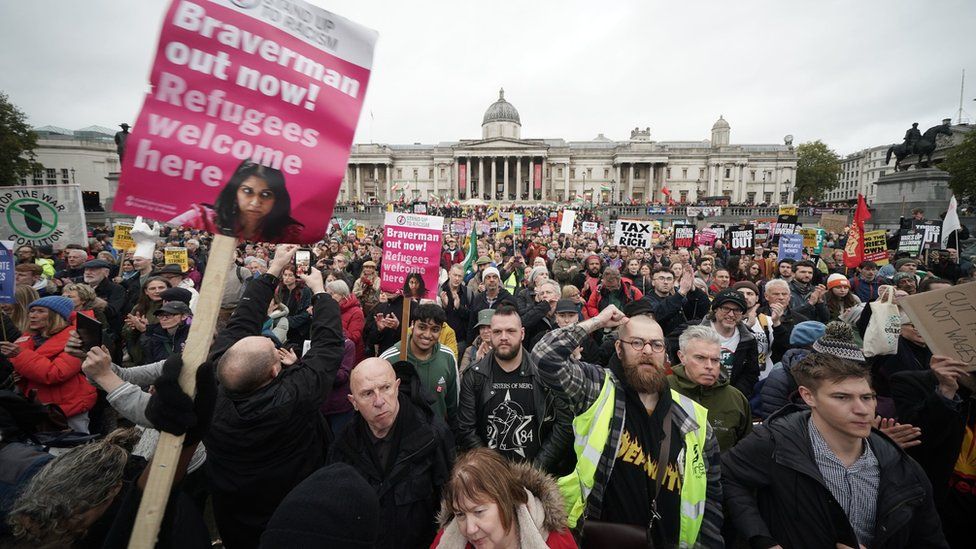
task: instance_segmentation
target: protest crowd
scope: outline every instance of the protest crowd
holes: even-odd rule
[[[135,223],[124,247],[110,227],[89,227],[89,246],[16,246],[14,303],[3,304],[0,350],[0,547],[111,547],[127,545],[160,432],[186,435],[158,544],[175,547],[755,547],[969,547],[967,524],[976,513],[976,382],[967,363],[933,352],[899,301],[909,296],[973,282],[974,264],[960,252],[969,234],[964,228],[926,250],[899,250],[899,234],[887,234],[879,257],[850,263],[848,235],[823,231],[784,258],[789,231],[761,230],[757,221],[726,228],[697,226],[697,238],[657,224],[640,245],[619,245],[613,228],[593,212],[580,211],[566,229],[563,209],[448,208],[429,213],[446,214],[437,287],[428,287],[420,273],[409,274],[399,292],[382,291],[384,229],[333,221],[326,239],[311,247],[241,241],[219,298],[217,329],[192,400],[178,387],[183,352],[205,284],[212,235],[200,230]],[[87,349],[79,326],[97,320],[101,344]],[[186,250],[179,263],[165,261],[168,247]],[[919,211],[904,226],[923,226]]]

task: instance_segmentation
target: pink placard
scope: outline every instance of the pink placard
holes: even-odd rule
[[[325,235],[349,156],[351,145],[369,79],[376,33],[304,1],[264,2],[257,0],[174,0],[167,10],[150,79],[151,88],[127,143],[114,211],[254,240],[314,243]]]
[[[438,295],[438,285],[441,245],[444,217],[391,212],[387,212],[385,216],[381,281],[381,291],[393,293],[401,291],[408,273],[421,273],[427,292],[426,298],[433,299]]]

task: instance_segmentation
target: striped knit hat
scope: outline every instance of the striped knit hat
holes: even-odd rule
[[[860,348],[856,343],[854,329],[848,324],[841,321],[834,321],[827,324],[824,334],[817,341],[813,343],[812,348],[815,352],[829,354],[837,357],[862,363],[866,361],[863,353]]]

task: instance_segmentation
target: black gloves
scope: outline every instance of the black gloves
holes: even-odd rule
[[[146,416],[156,429],[176,435],[187,434],[184,446],[197,443],[209,426],[216,400],[217,389],[212,363],[208,361],[200,365],[196,374],[197,395],[195,400],[184,393],[179,384],[179,378],[183,365],[181,355],[172,355],[165,361],[161,374],[154,383],[155,391],[148,404],[146,411]]]

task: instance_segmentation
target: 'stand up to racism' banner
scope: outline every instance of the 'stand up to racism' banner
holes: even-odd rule
[[[434,298],[437,294],[441,243],[444,217],[388,212],[385,215],[381,280],[381,290],[392,293],[399,292],[403,287],[407,276],[412,273],[420,273],[429,292],[427,297]]]
[[[323,237],[342,179],[370,75],[376,32],[301,0],[274,2],[230,0],[174,0],[167,11],[150,79],[151,88],[127,145],[114,210],[253,240],[311,242]]]

